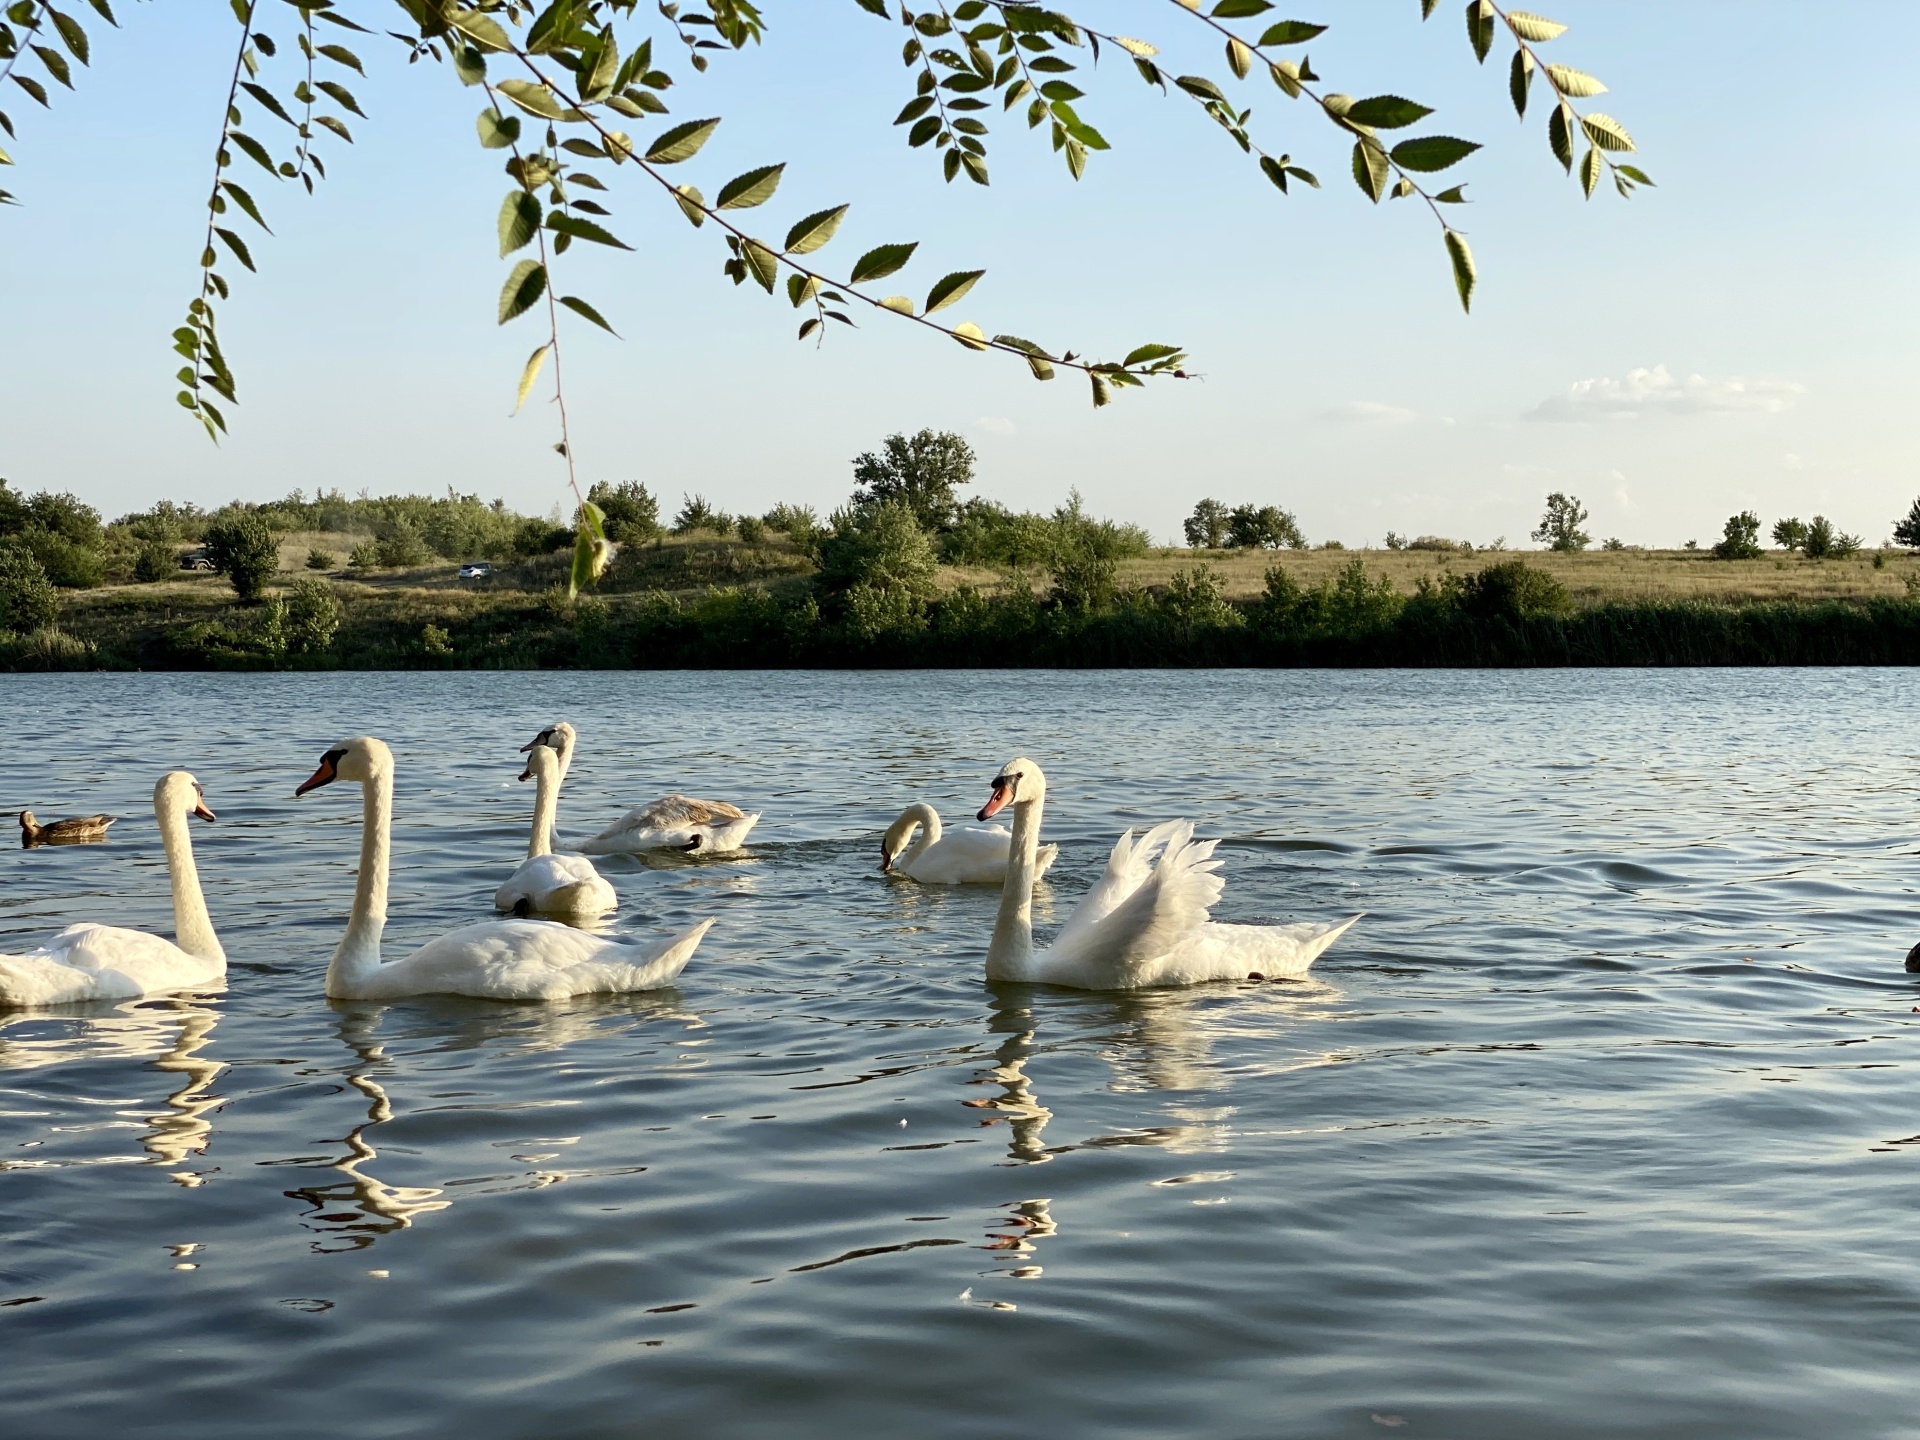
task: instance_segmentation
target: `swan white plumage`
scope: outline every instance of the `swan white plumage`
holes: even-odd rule
[[[520,779],[536,780],[536,808],[530,830],[528,856],[496,891],[495,908],[519,915],[536,914],[581,919],[601,915],[616,908],[619,900],[614,889],[585,856],[553,853],[551,847],[560,781],[560,761],[555,751],[545,746],[534,746]]]
[[[636,854],[659,849],[676,849],[698,853],[735,851],[760,818],[759,812],[745,812],[728,803],[702,800],[675,793],[630,811],[600,832],[575,847],[581,855]],[[577,737],[573,726],[561,720],[541,731],[523,750],[530,751],[536,746],[548,746],[560,754],[562,779],[569,770]]]
[[[1101,880],[1089,891],[1046,951],[1033,949],[1031,895],[1046,783],[1042,771],[1029,759],[1012,760],[993,782],[992,796],[978,817],[983,821],[1009,804],[1014,808],[1012,855],[986,963],[987,978],[1110,990],[1189,985],[1215,980],[1301,975],[1357,918],[1327,925],[1254,926],[1211,922],[1209,912],[1224,888],[1213,853],[1217,841],[1194,842],[1192,824],[1178,820],[1153,828],[1136,843],[1130,830],[1117,841]]]
[[[951,885],[1004,882],[1013,838],[1002,828],[946,830],[937,811],[928,803],[918,802],[907,807],[885,833],[881,847],[881,870],[923,883]],[[1046,845],[1038,849],[1035,878],[1043,876],[1058,855],[1058,845]]]
[[[430,941],[403,959],[383,964],[380,943],[386,919],[391,841],[393,762],[389,747],[375,737],[362,737],[329,749],[312,776],[296,789],[296,797],[340,779],[359,783],[363,791],[363,831],[359,871],[347,929],[326,971],[326,994],[336,999],[380,999],[429,994],[453,994],[504,1000],[553,1000],[579,995],[650,990],[668,985],[677,977],[714,921],[707,919],[669,939],[645,943],[592,934],[550,921],[511,919],[469,924]]]
[[[73,924],[30,953],[0,955],[0,1007],[30,1007],[97,999],[123,999],[161,991],[198,988],[219,983],[225,976],[226,958],[211,923],[195,865],[187,822],[189,814],[212,822],[214,815],[206,806],[199,782],[188,772],[174,770],[163,776],[154,789],[154,808],[170,873],[176,940],[172,942],[141,931],[98,924]]]

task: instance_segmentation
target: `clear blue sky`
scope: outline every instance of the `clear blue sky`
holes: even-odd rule
[[[829,258],[895,239],[925,242],[896,287],[917,294],[948,268],[989,270],[953,318],[1111,355],[1144,338],[1184,343],[1205,381],[1129,392],[1096,414],[1077,378],[1036,385],[1021,366],[874,316],[819,351],[793,342],[794,312],[719,275],[724,250],[639,183],[611,199],[631,255],[575,246],[562,285],[596,300],[626,338],[567,332],[570,402],[583,478],[642,479],[672,508],[686,491],[741,512],[787,498],[829,509],[849,491],[849,460],[894,429],[955,428],[980,451],[979,492],[1021,506],[1051,506],[1077,485],[1093,507],[1170,535],[1199,496],[1287,505],[1313,537],[1377,543],[1387,530],[1520,541],[1552,488],[1584,498],[1596,533],[1654,545],[1713,539],[1730,511],[1827,516],[1877,542],[1920,490],[1913,412],[1920,201],[1889,165],[1913,140],[1910,65],[1920,46],[1920,8],[1906,0],[1544,0],[1536,7],[1573,27],[1549,49],[1610,84],[1597,106],[1628,124],[1659,189],[1585,202],[1546,152],[1543,116],[1518,126],[1505,99],[1504,57],[1475,66],[1453,0],[1422,26],[1416,0],[1303,0],[1276,13],[1333,24],[1309,51],[1331,89],[1408,94],[1439,110],[1428,126],[1487,143],[1456,175],[1477,203],[1462,213],[1483,272],[1474,315],[1460,314],[1431,219],[1406,204],[1368,205],[1329,126],[1264,83],[1243,89],[1264,142],[1320,172],[1327,188],[1279,197],[1190,102],[1161,97],[1108,58],[1080,109],[1115,143],[1075,186],[1042,140],[1013,127],[992,140],[993,187],[947,186],[889,123],[910,92],[897,32],[843,0],[769,4],[769,42],[672,91],[675,118],[720,113],[726,123],[686,175],[708,191],[750,164],[791,161],[780,196],[752,218],[772,238],[800,213],[845,200],[855,207]],[[0,472],[22,489],[71,489],[113,516],[166,496],[208,503],[319,488],[475,492],[542,512],[565,494],[546,407],[508,418],[520,363],[540,338],[531,318],[497,328],[494,214],[508,182],[473,138],[476,92],[366,36],[358,144],[326,152],[332,177],[312,200],[263,179],[253,187],[278,235],[253,244],[261,276],[240,274],[223,332],[243,389],[230,440],[215,450],[172,400],[170,334],[192,292],[204,194],[233,26],[223,5],[154,0],[119,6],[123,30],[98,29],[93,66],[49,114],[13,94],[16,166],[0,176],[25,205],[0,211],[5,346],[0,354]],[[1166,0],[1103,0],[1086,18],[1162,45],[1171,70],[1228,77],[1216,47]],[[346,12],[384,21],[387,0],[347,0]]]

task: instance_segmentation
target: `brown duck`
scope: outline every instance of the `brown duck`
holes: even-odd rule
[[[118,818],[104,814],[60,819],[43,825],[37,823],[32,811],[22,811],[19,816],[23,849],[45,844],[95,843],[105,839],[107,830]]]

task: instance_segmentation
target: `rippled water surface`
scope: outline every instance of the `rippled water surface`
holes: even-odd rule
[[[231,973],[221,992],[0,1018],[0,1424],[16,1436],[750,1437],[1907,1436],[1920,1434],[1920,983],[1900,963],[1919,933],[1915,680],[1904,671],[1724,672],[73,676],[0,679],[0,801],[48,816],[106,809],[126,816],[106,846],[6,852],[0,947],[19,948],[76,919],[171,927],[150,787],[168,766],[195,770],[221,819],[194,837]],[[328,1003],[321,978],[349,902],[360,809],[346,787],[290,798],[330,742],[369,731],[390,740],[399,766],[391,954],[478,916],[522,848],[532,799],[513,751],[542,724],[564,716],[583,732],[561,819],[573,837],[673,787],[765,811],[746,853],[609,864],[625,931],[720,919],[675,990],[557,1005]],[[1049,771],[1048,833],[1064,850],[1036,912],[1044,933],[1072,908],[1121,828],[1185,814],[1225,840],[1225,920],[1366,918],[1301,981],[1115,996],[983,984],[995,891],[928,891],[877,873],[878,831],[912,798],[960,819],[1016,752]]]

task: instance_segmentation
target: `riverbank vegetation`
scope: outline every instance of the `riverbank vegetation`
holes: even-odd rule
[[[798,504],[740,517],[689,493],[671,514],[639,483],[593,487],[617,553],[596,592],[569,598],[570,530],[471,496],[302,497],[206,512],[166,501],[108,524],[71,495],[16,496],[0,481],[0,667],[187,669],[749,666],[1583,665],[1905,663],[1920,661],[1920,559],[1896,550],[1760,549],[1750,513],[1729,521],[1727,542],[1709,549],[1482,550],[1429,535],[1381,551],[1309,546],[1292,514],[1274,506],[1203,501],[1188,529],[1196,545],[1156,548],[1143,530],[1090,515],[1078,496],[1049,513],[1019,512],[965,493],[974,458],[960,437],[921,431],[858,458],[850,503],[825,518]]]

